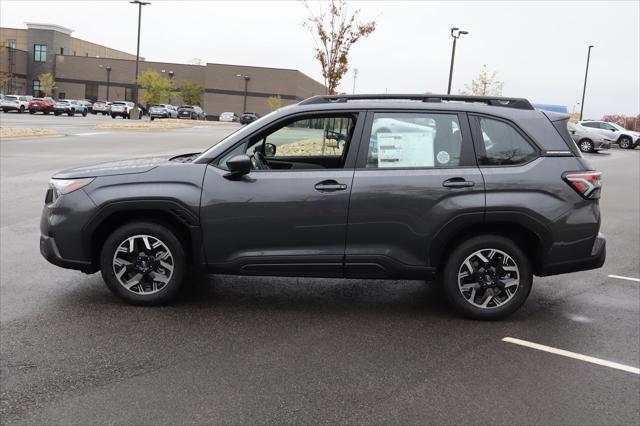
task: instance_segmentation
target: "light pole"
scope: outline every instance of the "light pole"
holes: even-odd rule
[[[353,82],[353,86],[352,93],[355,94],[356,81],[358,76],[358,72],[359,72],[357,68],[354,69]]]
[[[112,69],[110,65],[105,68],[107,72],[107,81],[106,96],[106,100],[109,101],[110,82],[110,74]]]
[[[454,64],[456,45],[457,39],[462,35],[468,34],[468,31],[463,31],[456,27],[452,27],[451,30],[451,36],[453,39],[453,45],[452,49],[450,69],[448,87],[447,94],[451,94],[452,77]]]
[[[172,82],[172,90],[174,90],[173,84],[174,82],[173,77],[174,79],[174,71],[170,70],[169,70],[168,74],[171,82]],[[171,93],[170,91],[169,98],[169,103],[170,105],[172,100],[171,97]]]
[[[580,115],[579,120],[581,121],[583,117],[584,100],[585,98],[586,89],[588,73],[590,58],[590,54],[591,50],[594,46],[589,44],[588,49],[588,53],[586,66],[584,82],[582,98],[580,110]]]
[[[132,4],[138,4],[139,9],[138,20],[137,43],[136,57],[135,70],[134,97],[135,107],[135,114],[139,119],[138,100],[138,81],[139,59],[140,42],[141,20],[141,13],[142,7],[151,4],[150,2],[146,2],[139,0],[133,0],[129,2]]]
[[[248,87],[248,83],[251,78],[247,75],[237,74],[236,77],[243,78],[244,80],[244,94],[243,109],[242,113],[246,112],[247,102]]]

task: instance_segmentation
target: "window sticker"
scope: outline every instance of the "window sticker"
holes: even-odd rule
[[[401,167],[434,167],[434,132],[412,132],[410,133],[380,133],[377,135],[378,143],[378,168]]]
[[[450,159],[450,156],[448,152],[446,151],[439,151],[436,157],[437,161],[441,164],[445,164],[449,163]]]

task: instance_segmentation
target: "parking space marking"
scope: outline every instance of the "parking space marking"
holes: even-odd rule
[[[88,132],[86,133],[77,133],[72,135],[75,136],[85,136],[96,135],[100,135],[110,133],[108,132]]]
[[[619,279],[632,281],[635,282],[640,282],[640,279],[636,278],[620,276],[616,275],[608,275],[608,277],[613,278]]]
[[[539,344],[511,337],[504,337],[502,341],[546,352],[571,358],[591,363],[616,369],[640,375],[640,368],[633,367],[589,356],[576,353]]]

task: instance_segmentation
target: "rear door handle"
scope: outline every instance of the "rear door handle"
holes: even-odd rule
[[[346,190],[348,185],[339,183],[334,180],[326,180],[316,184],[314,187],[317,191],[325,192],[329,192]]]
[[[452,178],[445,180],[442,184],[444,187],[457,188],[472,187],[476,184],[472,181],[468,181],[463,178],[459,177],[455,177],[457,178]]]

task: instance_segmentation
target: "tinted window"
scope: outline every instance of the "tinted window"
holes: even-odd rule
[[[599,128],[599,127],[598,123],[590,122],[584,122],[580,124],[583,126],[593,128]]]
[[[483,117],[479,119],[485,150],[485,154],[480,156],[479,161],[481,165],[509,165],[525,163],[537,157],[536,150],[527,142],[523,136],[510,125],[504,122]]]
[[[402,113],[375,113],[368,148],[366,168],[390,168],[419,167],[423,168],[454,167],[460,165],[461,145],[461,137],[457,114]]]

